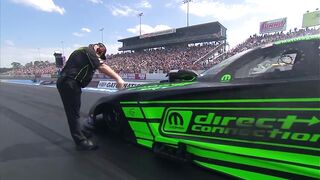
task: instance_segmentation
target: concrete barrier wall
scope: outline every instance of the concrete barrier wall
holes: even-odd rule
[[[35,78],[35,76],[33,75],[18,76],[14,76],[2,75],[1,77],[0,75],[0,79],[13,80],[31,80],[36,82],[40,82],[40,85],[52,85],[56,84],[56,82],[57,78],[51,78],[48,76],[44,76]],[[93,79],[89,84],[87,87],[95,88],[100,89],[116,89],[116,82],[112,79],[103,78],[101,79]],[[158,80],[141,80],[129,79],[125,79],[125,88],[134,87],[134,86],[146,84],[151,83],[156,83],[160,81]]]
[[[168,79],[169,78],[165,76],[168,74],[164,73],[128,73],[119,75],[126,81],[132,80],[145,81],[143,80],[152,81],[159,81]],[[35,75],[0,75],[0,79],[28,79],[35,80],[33,79],[42,80],[56,80],[57,76],[58,75],[44,74],[43,75],[35,77]],[[95,73],[93,79],[96,80],[109,80],[111,79],[107,76],[103,74]],[[200,73],[204,71],[196,71],[199,73]]]

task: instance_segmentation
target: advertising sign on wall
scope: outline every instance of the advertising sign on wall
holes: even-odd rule
[[[260,23],[260,34],[272,33],[275,32],[284,31],[286,30],[287,22],[287,18],[282,18],[273,20],[267,21],[265,21]]]
[[[97,88],[108,89],[116,89],[116,84],[118,84],[114,81],[99,81],[98,86],[97,84]],[[126,82],[124,85],[125,88],[133,87],[139,85],[146,84],[149,82]]]
[[[303,28],[315,26],[320,25],[320,10],[312,12],[308,12],[303,15],[303,19],[302,26]]]

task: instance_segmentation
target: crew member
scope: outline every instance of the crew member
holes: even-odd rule
[[[57,87],[61,97],[67,118],[71,135],[76,145],[76,150],[93,150],[97,148],[97,145],[88,138],[82,129],[80,121],[81,92],[82,93],[81,89],[87,86],[90,82],[96,69],[112,78],[116,81],[118,90],[119,89],[124,87],[124,82],[122,78],[106,64],[105,64],[103,60],[107,60],[105,54],[107,50],[104,44],[100,43],[95,44],[91,44],[87,47],[83,47],[76,50],[71,54],[64,68],[63,68],[57,81]]]

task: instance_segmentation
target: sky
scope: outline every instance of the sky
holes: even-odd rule
[[[108,50],[107,54],[114,54],[118,52],[117,49],[123,45],[117,41],[120,39],[139,35],[140,23],[140,17],[137,15],[142,12],[141,21],[142,34],[168,29],[185,27],[187,24],[187,4],[180,0],[0,0],[0,67],[11,67],[11,62],[18,62],[24,65],[32,61],[45,61],[54,62],[54,58],[53,54],[56,50],[62,52],[68,58],[72,51],[82,46],[86,46],[89,44],[103,41],[106,45]],[[192,0],[189,3],[189,26],[205,23],[218,21],[227,28],[227,40],[231,47],[233,47],[242,42],[251,35],[259,33],[259,26],[260,22],[287,17],[287,30],[295,28],[301,28],[303,14],[307,11],[313,11],[320,7],[320,0],[270,0],[266,1],[262,0]]]

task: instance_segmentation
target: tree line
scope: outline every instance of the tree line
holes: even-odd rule
[[[48,61],[36,61],[32,62],[32,61],[28,63],[27,63],[24,65],[20,64],[22,63],[17,62],[13,62],[11,63],[11,67],[9,68],[0,68],[0,73],[4,73],[10,71],[14,69],[27,68],[35,66],[37,67],[46,66],[53,64]]]

